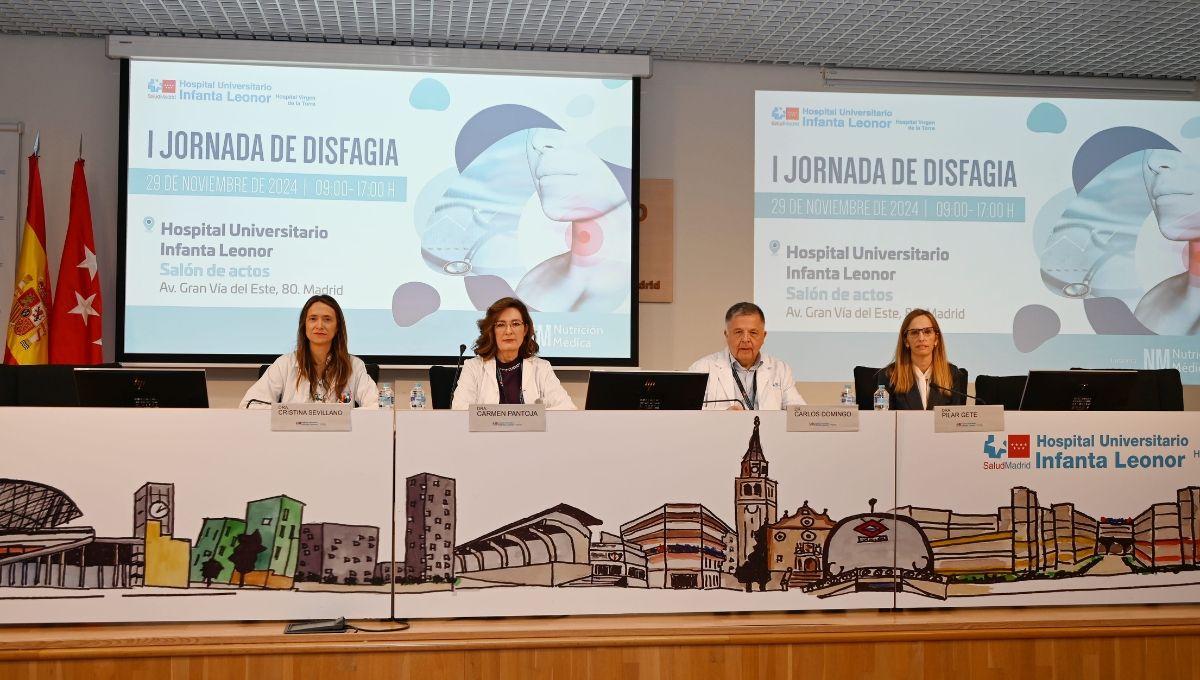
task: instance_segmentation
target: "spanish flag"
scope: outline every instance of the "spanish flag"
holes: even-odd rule
[[[38,161],[36,153],[29,157],[30,178],[26,217],[15,274],[15,288],[7,330],[4,363],[25,365],[48,363],[49,319],[52,306],[52,294],[47,262],[44,208]]]

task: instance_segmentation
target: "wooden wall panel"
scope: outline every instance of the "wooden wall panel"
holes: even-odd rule
[[[913,679],[998,680],[1026,678],[1041,680],[1106,680],[1200,678],[1200,605],[892,613],[857,612],[811,615],[688,616],[419,621],[404,633],[282,636],[282,624],[188,624],[184,625],[0,628],[0,680],[397,680],[401,678],[451,680],[524,680],[531,677],[559,680],[693,680],[697,678],[752,678],[766,680],[906,680]]]

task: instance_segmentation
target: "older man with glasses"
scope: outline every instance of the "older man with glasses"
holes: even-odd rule
[[[689,371],[709,373],[705,397],[705,409],[762,410],[776,410],[805,403],[795,386],[792,370],[788,364],[761,351],[767,333],[765,329],[765,315],[760,307],[750,302],[739,302],[730,307],[725,316],[725,336],[727,348],[698,360],[691,365]]]

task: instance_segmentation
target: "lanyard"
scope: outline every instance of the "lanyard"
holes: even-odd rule
[[[519,359],[516,364],[508,369],[502,370],[499,365],[499,361],[497,357],[495,364],[496,368],[496,374],[501,400],[503,399],[504,389],[504,372],[514,372],[520,375],[523,367],[523,359]],[[518,389],[518,404],[525,404],[523,390]]]
[[[757,394],[757,370],[753,370],[753,375],[751,391],[748,396],[744,386],[739,377],[739,368],[737,364],[731,361],[731,370],[737,386],[742,396],[742,400],[743,404],[747,410],[756,410]]]

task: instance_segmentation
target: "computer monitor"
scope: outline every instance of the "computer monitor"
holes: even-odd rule
[[[591,371],[585,405],[585,410],[697,410],[702,408],[708,377],[708,373],[686,372],[671,372]]]
[[[75,380],[80,406],[98,407],[189,408],[208,408],[208,400],[205,373],[203,369],[166,369],[94,368],[76,368]]]
[[[1137,378],[1137,372],[1130,370],[1037,370],[1029,372],[1019,408],[1024,411],[1114,411],[1137,410],[1137,405],[1131,401],[1130,396]]]

